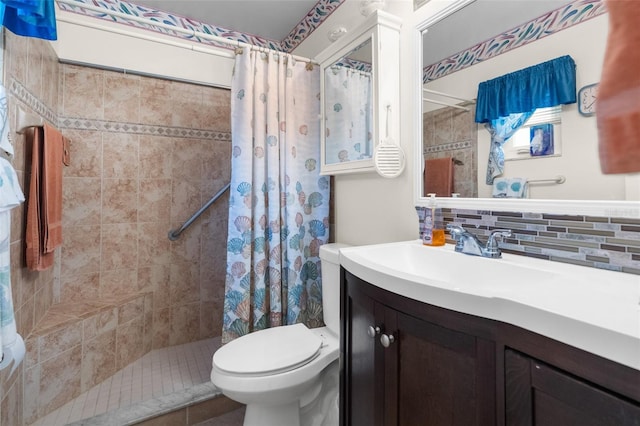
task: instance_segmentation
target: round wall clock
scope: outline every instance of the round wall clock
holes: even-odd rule
[[[578,109],[579,113],[585,116],[593,116],[596,112],[596,103],[598,91],[598,83],[588,85],[584,86],[579,90],[578,95]]]

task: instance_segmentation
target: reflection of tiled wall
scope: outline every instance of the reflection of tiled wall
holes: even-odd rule
[[[9,94],[10,124],[15,125],[15,104],[43,117],[62,130],[71,141],[71,166],[64,168],[63,247],[57,252],[54,268],[37,274],[23,267],[24,205],[12,213],[12,283],[18,330],[26,338],[27,358],[10,378],[7,369],[0,371],[0,424],[27,425],[151,349],[220,335],[224,286],[228,195],[224,196],[174,242],[168,241],[167,232],[180,226],[230,179],[230,97],[226,90],[59,64],[47,41],[17,37],[8,32],[5,48],[5,81]],[[24,189],[26,164],[31,160],[26,157],[24,138],[14,134],[16,153],[13,163]]]
[[[477,183],[477,127],[474,121],[474,112],[471,106],[468,111],[452,107],[447,107],[424,113],[423,118],[423,152],[426,159],[432,159],[448,157],[454,158],[458,164],[454,165],[454,193],[459,193],[461,197],[477,197],[478,192]]]
[[[505,228],[512,230],[513,236],[500,243],[500,247],[506,252],[549,260],[636,274],[640,275],[640,219],[596,217],[577,215],[559,215],[536,213],[527,213],[446,209],[444,213],[446,222],[456,223],[485,240],[491,229]]]

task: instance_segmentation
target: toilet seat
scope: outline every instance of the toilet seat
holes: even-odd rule
[[[218,370],[235,375],[250,376],[259,376],[275,374],[293,370],[311,361],[319,355],[323,342],[322,338],[302,324],[276,327],[258,331],[239,338],[223,346],[214,353],[213,364]]]

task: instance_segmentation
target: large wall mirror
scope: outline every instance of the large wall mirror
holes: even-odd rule
[[[603,1],[533,0],[500,1],[490,0],[456,0],[442,13],[417,25],[421,60],[418,81],[421,101],[416,132],[419,140],[416,151],[416,194],[418,203],[426,202],[426,193],[438,191],[444,173],[451,191],[437,195],[445,206],[480,209],[530,211],[640,217],[640,177],[636,175],[605,175],[600,172],[596,119],[594,114],[579,110],[578,104],[563,105],[551,111],[543,111],[505,145],[505,163],[501,181],[526,182],[526,190],[507,199],[497,199],[494,185],[487,184],[485,179],[491,138],[484,125],[475,123],[475,103],[479,83],[566,55],[576,62],[576,89],[591,87],[597,94],[608,29],[608,17]]]

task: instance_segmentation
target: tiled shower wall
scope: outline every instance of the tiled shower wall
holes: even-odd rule
[[[213,205],[173,243],[168,238],[168,230],[178,228],[230,180],[230,99],[228,90],[212,88],[68,65],[61,65],[62,92],[59,125],[71,142],[72,165],[64,170],[64,226],[66,238],[61,257],[59,299],[61,303],[141,292],[153,292],[153,327],[149,349],[184,343],[218,335],[225,275],[226,232],[228,199],[226,194]]]
[[[48,42],[15,36],[6,31],[4,81],[9,93],[10,124],[15,126],[15,105],[19,104],[56,125],[71,140],[71,165],[65,168],[63,211],[64,244],[56,253],[55,267],[41,273],[29,272],[24,266],[24,205],[13,211],[11,252],[13,293],[18,330],[27,342],[27,358],[10,378],[6,369],[0,372],[0,424],[27,425],[94,383],[149,350],[219,335],[224,281],[228,198],[226,194],[173,243],[167,237],[169,230],[177,228],[228,182],[230,175],[229,91],[58,63]],[[23,137],[15,135],[16,154],[13,163],[23,187],[28,161]]]
[[[473,104],[460,104],[468,108],[467,111],[452,107],[447,107],[424,113],[423,118],[423,153],[425,159],[434,159],[448,157],[454,158],[454,193],[459,193],[461,197],[477,197],[478,193],[477,178],[477,126],[474,120],[474,111]]]

